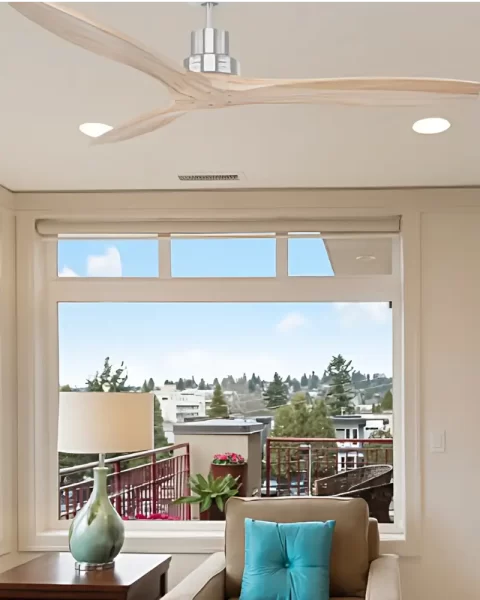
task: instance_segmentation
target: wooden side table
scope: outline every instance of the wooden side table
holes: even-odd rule
[[[76,572],[74,566],[75,561],[69,553],[46,553],[45,555],[0,574],[0,598],[14,600],[157,600],[167,593],[167,574],[172,556],[152,554],[120,554],[116,559],[114,568],[104,571]]]

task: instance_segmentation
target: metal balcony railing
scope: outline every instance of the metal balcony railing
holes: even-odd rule
[[[147,451],[120,456],[105,460],[105,466],[111,469],[107,477],[107,487],[110,500],[122,518],[129,519],[161,518],[165,519],[190,520],[190,505],[172,505],[173,500],[189,494],[188,480],[190,475],[190,466],[189,443],[183,443]],[[93,468],[98,466],[98,461],[59,470],[59,519],[72,519],[89,498],[93,487]]]
[[[393,465],[393,439],[387,438],[352,439],[320,438],[283,438],[269,437],[266,442],[264,481],[262,488],[262,496],[284,496],[309,495],[314,493],[314,481],[331,476],[346,471],[372,465]]]

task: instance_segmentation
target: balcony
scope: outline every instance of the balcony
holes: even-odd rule
[[[107,483],[109,498],[122,518],[127,519],[161,518],[167,520],[190,520],[190,505],[171,505],[174,500],[189,493],[188,482],[190,474],[190,460],[189,445],[184,443],[108,459],[104,462],[110,471],[107,477]],[[92,469],[98,466],[98,461],[59,470],[59,518],[66,520],[74,518],[82,506],[87,502],[93,488]]]
[[[262,496],[302,496],[311,495],[363,497],[369,505],[371,515],[384,523],[393,522],[393,438],[381,438],[355,439],[353,444],[351,439],[285,438],[268,438],[266,442],[264,473],[264,481],[262,485]]]
[[[292,438],[277,438],[271,437],[266,439],[262,471],[263,483],[261,489],[261,496],[304,496],[311,495],[363,497],[369,505],[371,514],[381,522],[393,522],[393,439],[387,438],[350,439]],[[175,499],[189,494],[188,480],[190,475],[190,443],[181,443],[150,451],[120,456],[106,460],[106,465],[111,469],[107,479],[110,500],[124,519],[148,519],[191,520],[190,505],[172,505]],[[71,520],[89,498],[93,486],[92,469],[98,465],[98,461],[59,470],[59,519]],[[222,451],[220,435],[218,452]]]

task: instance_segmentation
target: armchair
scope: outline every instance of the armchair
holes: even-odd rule
[[[391,555],[379,555],[379,537],[377,520],[369,519],[367,503],[360,498],[284,497],[274,498],[240,498],[232,497],[226,504],[225,552],[215,553],[165,596],[163,600],[237,600],[239,596],[244,565],[244,518],[280,522],[321,521],[332,519],[336,521],[331,560],[331,600],[348,600],[358,598],[369,600],[400,600],[401,596],[399,578],[398,557]]]

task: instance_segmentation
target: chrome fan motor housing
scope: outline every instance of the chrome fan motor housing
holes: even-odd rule
[[[191,55],[184,60],[184,65],[186,69],[193,72],[238,75],[240,74],[240,65],[238,61],[229,55],[229,35],[228,31],[214,28],[212,21],[212,13],[215,3],[206,3],[206,24],[205,28],[191,32]]]

